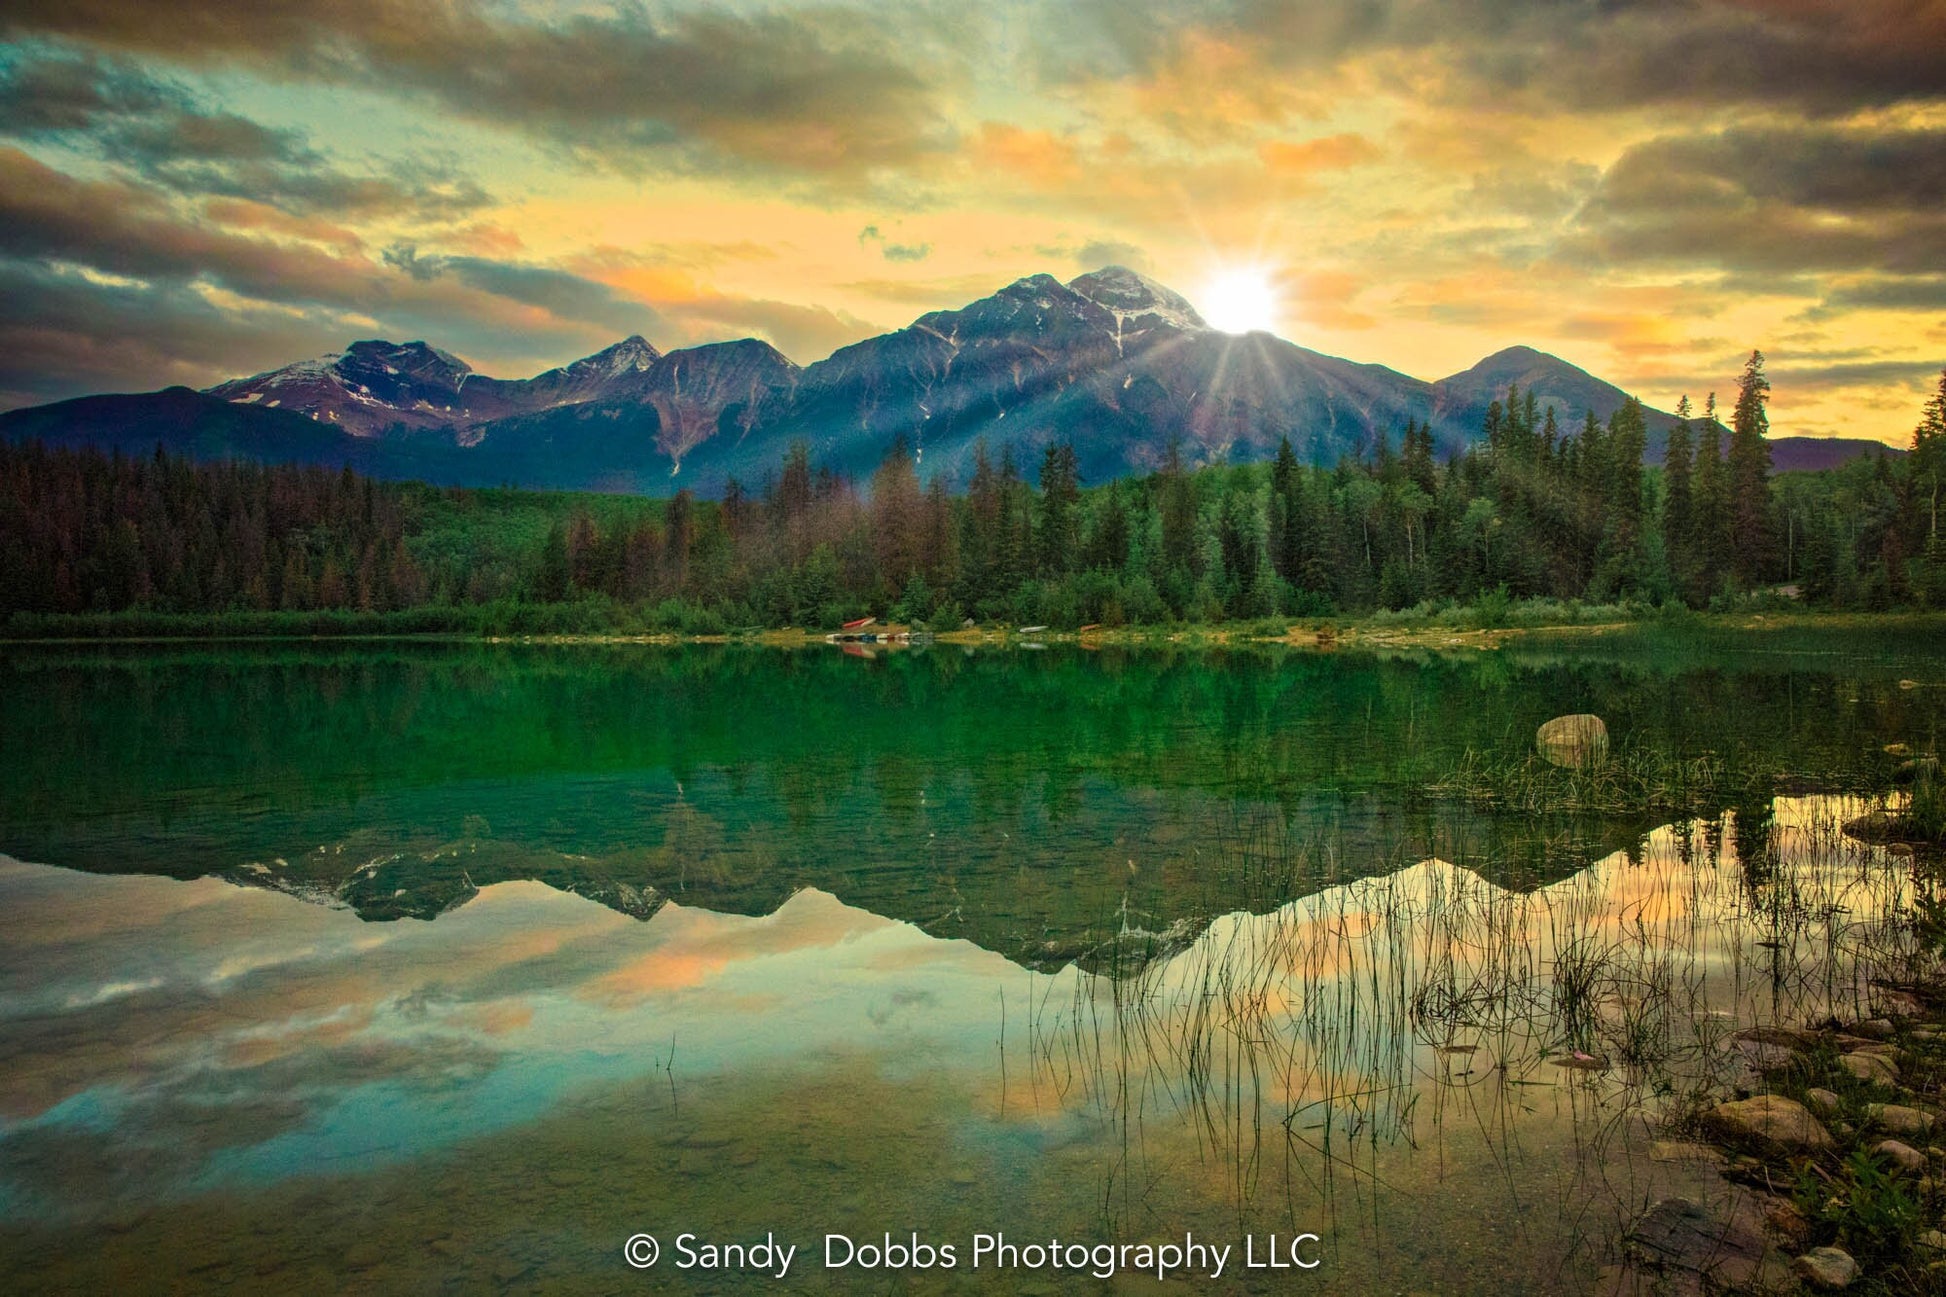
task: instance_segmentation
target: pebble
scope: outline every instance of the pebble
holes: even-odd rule
[[[1831,1090],[1820,1088],[1814,1088],[1806,1091],[1806,1106],[1819,1117],[1829,1120],[1838,1114],[1841,1109],[1842,1103],[1840,1096]]]
[[[1848,1287],[1859,1274],[1857,1263],[1847,1252],[1833,1247],[1819,1247],[1796,1259],[1792,1265],[1792,1271],[1813,1287],[1823,1290],[1834,1291]]]

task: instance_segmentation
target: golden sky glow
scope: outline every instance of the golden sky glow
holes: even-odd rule
[[[1752,346],[1770,355],[1775,433],[1906,439],[1946,355],[1946,4],[1939,0],[1707,0],[1591,6],[1484,0],[1202,0],[1194,4],[1007,2],[991,5],[436,3],[377,0],[0,3],[0,406],[96,391],[207,384],[376,336],[432,340],[487,372],[523,376],[639,331],[660,348],[760,335],[800,363],[1035,272],[1072,275],[1120,261],[1178,288],[1219,322],[1260,284],[1267,302],[1231,318],[1324,351],[1436,379],[1517,342],[1549,350],[1662,406],[1728,387]]]

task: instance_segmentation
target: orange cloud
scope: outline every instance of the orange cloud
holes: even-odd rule
[[[267,232],[304,240],[347,252],[357,252],[366,245],[360,235],[345,226],[317,217],[294,215],[272,206],[246,199],[212,198],[204,203],[204,212],[213,222],[234,230]]]
[[[996,167],[1041,186],[1065,184],[1079,175],[1078,152],[1071,142],[1045,130],[1030,129],[996,122],[983,123],[972,147],[973,160],[979,167]]]
[[[1284,174],[1302,176],[1322,171],[1343,169],[1375,161],[1382,156],[1382,151],[1363,134],[1349,132],[1299,141],[1275,140],[1267,141],[1259,147],[1259,157],[1271,170]]]

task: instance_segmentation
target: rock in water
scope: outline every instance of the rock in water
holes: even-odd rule
[[[1738,1214],[1722,1217],[1690,1199],[1677,1197],[1658,1201],[1635,1220],[1625,1232],[1624,1253],[1635,1270],[1653,1272],[1656,1278],[1616,1287],[1617,1292],[1673,1292],[1694,1293],[1764,1283],[1770,1250],[1755,1222]]]
[[[1555,718],[1540,726],[1536,735],[1536,745],[1541,755],[1552,764],[1568,768],[1584,768],[1600,764],[1606,759],[1609,743],[1606,726],[1600,717],[1592,714],[1573,714]]]
[[[1834,1291],[1848,1287],[1858,1276],[1858,1265],[1852,1257],[1840,1249],[1832,1247],[1819,1247],[1796,1259],[1792,1266],[1793,1272],[1811,1286],[1821,1290]]]
[[[1707,1115],[1707,1122],[1727,1138],[1734,1141],[1774,1145],[1790,1152],[1816,1152],[1831,1149],[1834,1142],[1830,1134],[1812,1113],[1795,1101],[1777,1095],[1765,1095],[1720,1105]]]

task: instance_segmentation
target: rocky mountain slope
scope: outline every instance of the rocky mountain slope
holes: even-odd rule
[[[776,468],[792,441],[807,441],[817,462],[862,477],[904,436],[926,474],[963,484],[981,442],[1029,472],[1049,442],[1073,443],[1085,482],[1154,470],[1176,446],[1188,464],[1263,460],[1287,434],[1304,458],[1323,465],[1397,435],[1407,420],[1430,421],[1445,453],[1477,440],[1487,406],[1516,382],[1573,429],[1588,408],[1604,419],[1627,398],[1620,389],[1544,352],[1513,346],[1438,382],[1314,352],[1262,332],[1237,336],[1211,329],[1181,295],[1129,269],[1111,266],[1067,282],[1033,274],[959,309],[934,312],[803,368],[755,338],[662,352],[638,336],[529,379],[490,378],[426,342],[357,341],[344,352],[212,387],[62,402],[0,416],[0,435],[146,452],[159,443],[190,454],[353,465],[372,474],[464,485],[495,484],[668,493],[685,486],[713,495],[733,476],[753,486]],[[1650,459],[1658,459],[1672,415],[1650,411]],[[1819,464],[1843,457],[1853,442],[1805,450]]]

